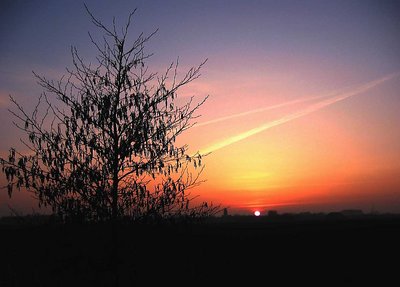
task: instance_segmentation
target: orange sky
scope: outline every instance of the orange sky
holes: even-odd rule
[[[205,159],[206,167],[203,178],[207,180],[198,190],[202,197],[230,206],[233,211],[245,213],[256,210],[278,209],[283,211],[330,210],[349,208],[360,208],[366,211],[373,209],[397,210],[400,202],[400,144],[395,139],[400,136],[395,121],[398,117],[394,108],[385,110],[386,115],[379,115],[384,104],[377,105],[386,97],[396,95],[399,84],[399,75],[385,77],[345,88],[335,92],[322,92],[311,97],[329,96],[312,100],[307,96],[304,104],[299,100],[286,106],[281,102],[273,102],[255,106],[253,110],[238,108],[236,113],[219,113],[226,110],[226,103],[217,104],[206,104],[203,110],[207,115],[199,120],[199,127],[191,129],[181,140],[189,142],[193,152],[198,150],[212,153]],[[291,94],[300,93],[294,89]],[[266,109],[270,106],[276,108]],[[280,93],[279,88],[275,93]]]

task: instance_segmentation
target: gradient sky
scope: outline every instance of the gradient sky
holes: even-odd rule
[[[400,1],[100,1],[85,1],[94,14],[105,23],[110,23],[114,15],[122,25],[131,9],[138,8],[132,27],[132,39],[141,32],[150,33],[159,27],[159,31],[147,46],[147,51],[154,54],[149,63],[151,70],[161,72],[179,56],[181,73],[208,58],[200,79],[185,87],[179,95],[183,98],[195,95],[198,100],[207,95],[211,96],[200,110],[199,125],[189,131],[178,140],[182,143],[189,143],[191,151],[213,151],[205,160],[206,168],[202,178],[208,180],[192,192],[200,194],[201,199],[229,206],[232,212],[250,213],[257,209],[264,211],[271,209],[282,211],[328,211],[352,208],[400,213],[400,75]],[[93,61],[95,55],[86,32],[97,34],[96,28],[91,24],[81,1],[3,1],[0,6],[0,153],[3,157],[11,145],[20,147],[18,140],[21,135],[13,127],[9,113],[8,94],[12,95],[29,110],[43,90],[35,83],[31,70],[56,80],[65,73],[65,67],[71,67],[70,46],[75,45],[86,60]],[[38,210],[30,195],[16,192],[10,201],[3,190],[0,194],[0,215],[9,213],[8,205],[22,212],[30,212],[32,207]]]

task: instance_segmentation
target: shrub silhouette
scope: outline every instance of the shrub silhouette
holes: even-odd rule
[[[205,203],[195,206],[191,204],[192,198],[188,190],[200,183],[199,176],[203,170],[201,154],[189,155],[187,145],[179,146],[175,144],[177,137],[194,124],[190,121],[196,117],[195,113],[207,98],[195,104],[193,98],[180,105],[176,103],[178,89],[198,78],[204,62],[188,71],[181,80],[177,79],[178,61],[170,65],[163,76],[148,72],[146,61],[151,55],[145,53],[145,45],[157,31],[147,36],[141,35],[131,44],[127,44],[127,35],[134,12],[130,14],[127,23],[120,34],[114,20],[112,27],[107,27],[86,8],[93,24],[104,33],[103,43],[99,43],[89,34],[91,40],[98,53],[96,65],[88,64],[80,57],[76,48],[71,49],[73,69],[67,70],[67,76],[56,82],[34,73],[39,83],[45,90],[33,112],[29,113],[10,95],[15,110],[11,112],[18,121],[14,124],[28,135],[23,142],[30,151],[25,156],[11,147],[8,158],[0,158],[3,171],[8,181],[7,188],[10,197],[14,188],[30,190],[37,197],[40,205],[49,206],[64,219],[75,219],[89,221],[102,221],[119,219],[127,217],[134,220],[150,217],[167,217],[177,215],[195,216],[207,214],[216,210]]]

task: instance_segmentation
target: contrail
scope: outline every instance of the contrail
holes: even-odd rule
[[[235,118],[249,115],[262,112],[287,106],[292,105],[299,103],[302,103],[314,100],[328,97],[334,95],[331,93],[330,95],[320,96],[309,97],[295,100],[278,104],[261,108],[255,109],[248,111],[230,115],[203,122],[197,124],[192,127],[199,127],[219,122],[224,121]]]
[[[201,154],[207,154],[213,152],[254,135],[271,128],[291,121],[304,116],[340,101],[344,100],[348,98],[365,92],[370,89],[391,79],[398,75],[398,72],[373,81],[367,83],[358,87],[351,91],[342,93],[337,96],[321,101],[306,108],[298,112],[285,116],[281,118],[264,124],[255,128],[249,130],[245,132],[238,134],[216,143],[200,151]]]

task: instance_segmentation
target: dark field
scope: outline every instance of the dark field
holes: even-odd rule
[[[325,286],[334,283],[337,287],[349,283],[359,287],[363,283],[373,283],[378,286],[397,286],[400,278],[400,216],[380,215],[355,218],[339,218],[317,217],[308,219],[293,217],[271,219],[267,217],[238,217],[214,218],[201,223],[157,224],[143,224],[139,225],[123,224],[119,227],[118,258],[112,257],[111,228],[105,225],[68,225],[12,223],[0,225],[1,255],[0,286],[116,286],[116,272],[119,286],[152,286],[159,282],[164,286],[184,285],[223,286],[235,284],[235,286],[283,286],[286,281],[296,285],[310,283]]]

